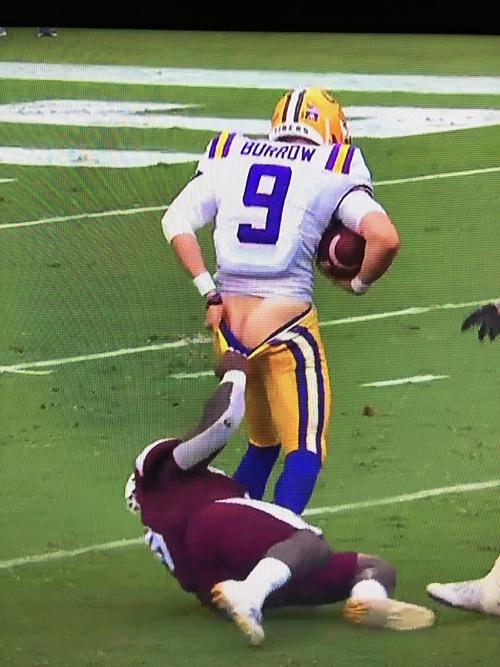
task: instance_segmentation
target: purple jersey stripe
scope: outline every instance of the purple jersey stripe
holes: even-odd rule
[[[221,135],[217,135],[211,142],[208,157],[211,159],[215,157],[217,146],[220,136]]]
[[[342,168],[342,174],[348,174],[350,169],[350,167],[354,154],[355,150],[355,146],[351,146],[348,150],[346,158],[344,164]]]
[[[227,139],[224,145],[222,153],[222,158],[226,158],[228,154],[232,143],[235,136],[235,133],[230,133],[232,134],[229,134]]]
[[[306,376],[306,365],[304,356],[297,344],[290,340],[285,343],[295,357],[296,367],[295,371],[297,386],[299,409],[299,419],[298,442],[299,449],[307,449],[307,442],[306,442],[308,422],[308,394]]]
[[[322,368],[320,350],[317,342],[311,332],[304,327],[297,326],[293,330],[301,334],[302,338],[306,340],[312,348],[314,355],[316,376],[318,387],[318,427],[316,435],[316,447],[318,455],[321,457],[322,453],[322,437],[325,427],[325,385]]]
[[[325,166],[325,169],[330,170],[332,170],[334,166],[337,157],[340,150],[341,145],[339,144],[335,144],[330,154],[327,162]]]

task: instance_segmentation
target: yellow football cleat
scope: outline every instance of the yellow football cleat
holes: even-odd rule
[[[415,630],[433,626],[435,619],[435,615],[433,611],[424,607],[391,599],[367,599],[349,598],[345,603],[343,615],[351,622],[371,627],[388,628],[395,630]]]
[[[228,580],[215,585],[211,590],[212,596],[212,602],[217,608],[226,612],[239,628],[247,637],[252,645],[260,645],[264,640],[265,636],[262,624],[262,614],[261,609],[246,598],[246,591],[242,582],[232,580]]]

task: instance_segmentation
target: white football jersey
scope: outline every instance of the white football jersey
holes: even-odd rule
[[[344,199],[350,192],[361,189],[372,194],[371,176],[359,148],[346,144],[324,145],[320,146],[250,138],[237,134],[224,132],[213,139],[199,162],[197,173],[170,206],[162,221],[164,232],[169,241],[178,232],[193,231],[210,222],[215,221],[214,240],[217,264],[216,281],[221,292],[262,296],[289,296],[308,302],[312,299],[314,258],[322,234]],[[381,207],[374,201],[374,211]]]

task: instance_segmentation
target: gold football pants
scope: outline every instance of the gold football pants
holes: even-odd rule
[[[230,347],[245,354],[250,361],[246,390],[246,420],[250,443],[260,447],[281,445],[287,454],[300,449],[320,454],[322,462],[326,455],[327,430],[330,416],[331,392],[326,359],[320,335],[317,313],[313,306],[272,334],[262,343],[254,349],[245,348],[235,337],[223,321],[215,334],[216,353],[220,356]]]

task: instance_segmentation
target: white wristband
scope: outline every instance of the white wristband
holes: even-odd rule
[[[201,296],[204,296],[210,292],[217,289],[215,284],[209,272],[205,270],[205,272],[199,275],[192,280],[194,284],[198,290]]]
[[[352,279],[350,284],[352,289],[354,293],[359,294],[363,294],[368,290],[370,286],[369,284],[366,284],[357,276]]]

